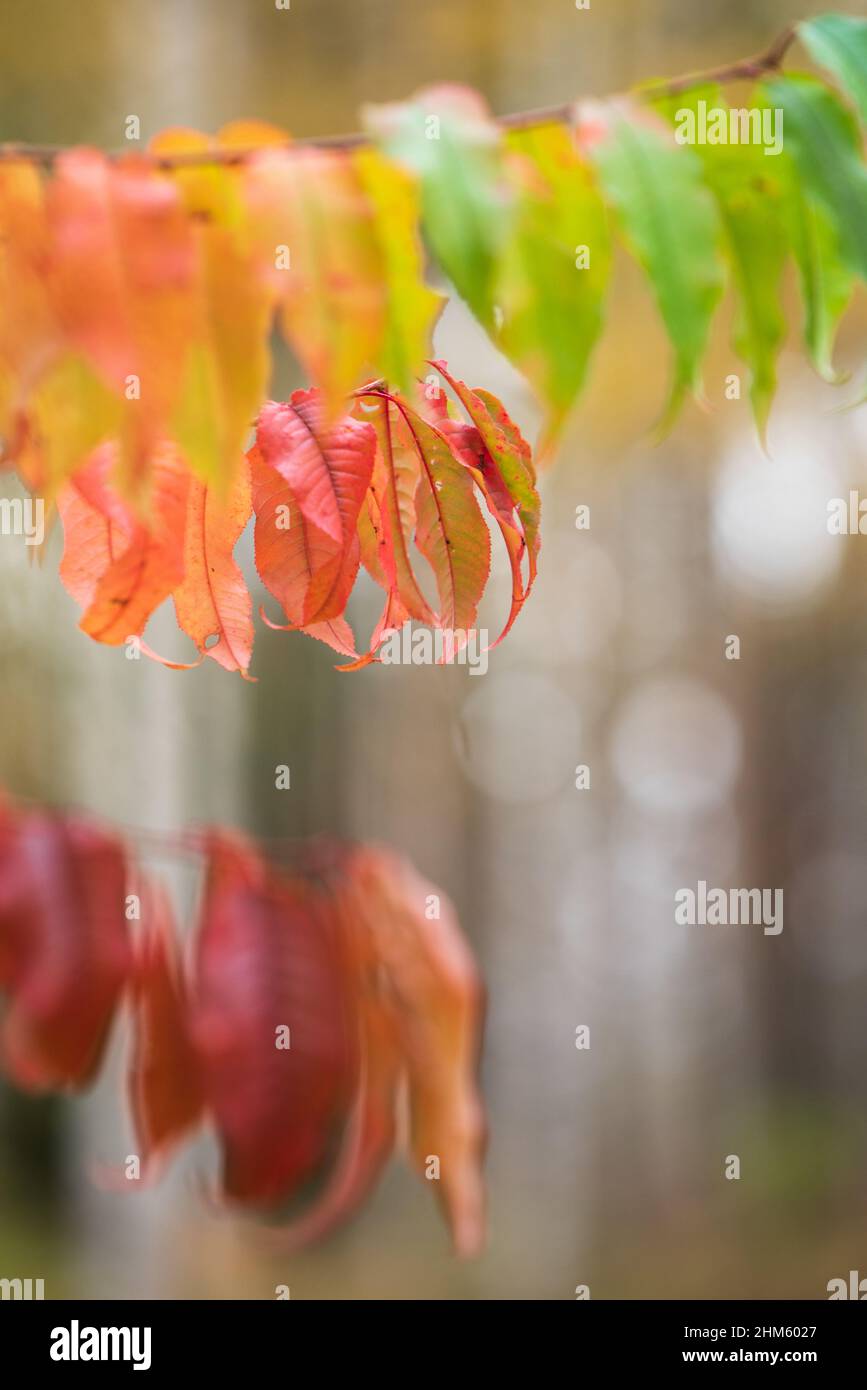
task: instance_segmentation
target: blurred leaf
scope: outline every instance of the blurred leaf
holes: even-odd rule
[[[204,1100],[217,1129],[224,1155],[224,1189],[230,1200],[271,1206],[293,1194],[325,1162],[357,1085],[357,1049],[350,981],[341,967],[340,942],[333,908],[302,880],[274,872],[252,845],[235,836],[215,831],[210,837],[208,871],[190,998],[192,1035],[199,1059]],[[280,1046],[279,1029],[289,1030]]]
[[[833,382],[842,379],[833,364],[833,350],[837,326],[852,297],[855,277],[842,260],[838,236],[831,217],[823,204],[804,190],[793,171],[789,157],[785,154],[781,168],[788,175],[787,216],[791,243],[798,270],[804,310],[804,339],[814,367],[825,380]]]
[[[123,402],[119,479],[133,497],[147,496],[149,459],[169,433],[169,423],[183,383],[194,316],[195,245],[177,188],[164,176],[133,158],[115,163],[91,150],[70,150],[58,158],[46,200],[54,248],[49,277],[53,302],[68,344],[90,362],[105,384]]]
[[[616,210],[625,241],[649,277],[675,353],[673,384],[663,424],[671,422],[686,390],[700,390],[700,367],[712,315],[723,288],[723,274],[718,252],[719,224],[713,201],[702,181],[701,163],[690,150],[678,147],[665,129],[637,110],[613,106],[588,108],[578,132],[599,172],[602,186]]]
[[[182,392],[173,421],[179,443],[192,470],[206,484],[226,494],[235,479],[250,436],[251,424],[266,394],[270,370],[269,333],[275,297],[254,256],[252,219],[243,197],[242,173],[236,169],[214,163],[175,169],[171,175],[181,191],[193,231],[196,252],[195,315]],[[216,141],[197,132],[180,129],[164,131],[149,147],[157,155],[181,155],[218,149],[237,138],[230,127]],[[281,133],[271,132],[272,143]],[[264,129],[258,138],[267,139]]]
[[[813,78],[799,75],[776,78],[765,83],[764,88],[768,102],[783,109],[786,146],[791,150],[806,189],[824,205],[832,219],[839,236],[842,255],[846,264],[863,278],[867,278],[867,170],[863,162],[861,136],[855,119],[828,88]]]
[[[6,991],[10,999],[2,1021],[3,1065],[18,1086],[33,1091],[79,1089],[92,1081],[102,1059],[108,1032],[133,964],[124,915],[126,860],[121,840],[74,818],[40,812],[22,813],[4,804],[0,808],[0,991]]]
[[[779,156],[767,157],[762,146],[754,143],[714,143],[698,142],[693,148],[703,167],[705,181],[716,201],[722,233],[722,246],[731,274],[736,296],[736,309],[733,333],[734,349],[750,369],[750,397],[759,435],[763,441],[769,412],[776,387],[776,361],[786,330],[782,301],[782,276],[788,256],[788,225],[786,220],[788,183],[779,166]],[[671,120],[677,120],[678,112],[699,108],[701,103],[712,109],[729,109],[717,88],[704,85],[656,105]]]
[[[131,988],[133,1047],[128,1083],[134,1125],[147,1178],[149,1162],[175,1143],[203,1117],[203,1099],[199,1065],[190,1030],[188,988],[168,898],[163,889],[147,886],[142,896],[144,916],[136,951],[136,967]]]
[[[508,135],[506,168],[515,203],[514,225],[504,244],[498,270],[495,298],[503,319],[494,339],[517,368],[527,377],[548,410],[548,442],[555,438],[585,379],[588,362],[602,327],[602,304],[610,268],[610,240],[605,210],[590,168],[579,158],[571,133],[559,124],[512,132]]]
[[[386,331],[386,298],[382,247],[375,231],[373,212],[348,153],[311,148],[265,151],[246,163],[246,188],[260,267],[280,301],[283,333],[314,383],[322,388],[326,416],[333,421],[343,408],[346,395],[377,367]]]
[[[423,254],[418,230],[419,214],[416,180],[403,169],[385,159],[374,147],[360,149],[354,156],[355,169],[375,215],[375,233],[380,245],[387,309],[385,339],[376,362],[376,368],[389,384],[404,392],[409,392],[429,355],[432,329],[444,301],[442,297],[424,284]]]
[[[855,101],[863,120],[867,123],[867,20],[847,15],[827,14],[798,24],[798,34],[816,63],[828,70]]]
[[[190,477],[175,450],[165,447],[150,461],[154,527],[150,530],[110,484],[117,460],[113,445],[102,445],[64,487],[57,501],[64,529],[64,547],[59,576],[70,594],[84,610],[80,625],[94,640],[117,646],[142,633],[152,613],[181,581],[184,573],[184,542]]]
[[[484,1240],[485,1214],[481,1166],[486,1137],[484,1116],[475,1081],[480,1039],[483,993],[471,953],[461,933],[452,904],[398,855],[373,847],[360,847],[347,865],[356,929],[368,935],[368,950],[389,988],[383,1003],[393,1015],[409,1083],[411,1156],[418,1171],[427,1176],[433,1159],[438,1163],[436,1189],[446,1210],[456,1253],[465,1257],[479,1254]],[[432,900],[438,905],[435,918],[427,909]]]
[[[411,169],[421,180],[423,228],[432,253],[459,294],[486,328],[493,326],[498,256],[503,246],[509,224],[509,207],[501,167],[501,134],[480,97],[468,88],[445,85],[422,90],[409,102],[363,108],[364,127],[377,138],[386,155]]]

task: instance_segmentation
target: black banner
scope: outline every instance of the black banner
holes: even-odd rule
[[[0,1334],[4,1362],[60,1377],[126,1373],[152,1376],[188,1371],[249,1375],[283,1366],[288,1373],[300,1350],[320,1352],[331,1376],[344,1355],[357,1372],[363,1348],[356,1335],[333,1336],[353,1316],[344,1303],[334,1301],[323,1324],[321,1310],[309,1302],[85,1302],[0,1300]],[[833,1301],[677,1302],[575,1301],[565,1317],[555,1316],[550,1327],[567,1328],[583,1365],[591,1356],[605,1368],[656,1371],[712,1365],[806,1366],[825,1371],[860,1364],[867,1323],[860,1310]],[[412,1323],[411,1338],[423,1352],[426,1373],[439,1353],[445,1364],[454,1363],[455,1343],[442,1336],[446,1315],[440,1310]],[[375,1311],[365,1302],[363,1316],[371,1318],[371,1332],[376,1328]],[[382,1348],[377,1364],[390,1364],[390,1353]]]

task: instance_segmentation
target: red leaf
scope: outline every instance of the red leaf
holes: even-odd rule
[[[126,868],[124,849],[118,840],[84,823],[38,813],[18,818],[8,813],[0,824],[0,980],[11,997],[1,1032],[5,1066],[19,1086],[35,1090],[81,1087],[91,1079],[99,1063],[110,1024],[132,964],[124,913]]]
[[[292,625],[322,635],[321,625],[342,616],[359,567],[358,515],[372,474],[376,438],[371,426],[347,417],[327,427],[316,391],[296,391],[288,404],[266,404],[260,416],[256,447],[250,453],[253,506],[256,514],[255,541],[257,569],[265,585],[280,601]]]
[[[205,1095],[225,1151],[225,1193],[237,1201],[265,1204],[287,1199],[322,1164],[346,1110],[357,1070],[351,1018],[333,919],[311,890],[268,869],[248,845],[215,835],[211,847],[209,875],[198,946],[193,1005],[194,1034],[202,1062]],[[289,1048],[277,1046],[280,1029],[288,1029]]]
[[[347,1122],[339,1156],[326,1184],[314,1202],[291,1224],[275,1232],[274,1241],[281,1248],[296,1248],[320,1240],[352,1215],[377,1181],[393,1150],[396,1132],[395,1116],[398,1090],[404,1072],[395,1022],[381,1002],[362,998],[359,1005],[361,1058],[357,1093]]]
[[[524,599],[528,595],[536,576],[540,539],[540,500],[535,484],[535,474],[530,447],[497,398],[483,389],[473,390],[451,375],[443,360],[431,363],[454,391],[478,432],[483,451],[476,456],[482,476],[481,481],[490,509],[500,525],[512,556],[512,551],[505,527],[510,525],[507,509],[510,504],[516,509],[528,552],[529,570]],[[514,620],[513,612],[502,636]]]

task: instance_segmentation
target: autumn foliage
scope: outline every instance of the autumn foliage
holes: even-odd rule
[[[434,1177],[458,1254],[477,1253],[485,1230],[481,1168],[485,1125],[474,1081],[479,1046],[481,991],[474,964],[449,902],[397,855],[378,847],[311,844],[295,854],[293,868],[281,867],[238,833],[204,831],[197,841],[206,862],[205,880],[193,943],[180,940],[165,891],[141,875],[120,838],[80,818],[4,805],[0,817],[0,1040],[3,1066],[14,1084],[33,1092],[80,1090],[97,1077],[113,1021],[123,1006],[130,1012],[129,1098],[144,1182],[155,1179],[174,1146],[203,1124],[212,1126],[222,1149],[224,1202],[279,1213],[293,1203],[288,1222],[271,1236],[289,1246],[319,1238],[353,1211],[375,1183],[397,1142],[399,1118],[405,1112],[409,1157],[421,1174]],[[128,921],[133,900],[141,904],[140,920]]]
[[[26,160],[0,163],[0,279],[4,293],[0,336],[0,407],[9,462],[33,492],[57,505],[64,527],[62,581],[82,610],[81,627],[93,639],[116,646],[140,639],[151,613],[168,597],[199,655],[247,675],[253,649],[253,604],[233,550],[252,516],[259,577],[283,607],[278,626],[304,631],[330,644],[351,668],[375,659],[382,633],[410,619],[446,628],[472,628],[490,569],[490,540],[480,501],[504,536],[515,577],[507,629],[531,588],[539,539],[539,505],[530,450],[498,401],[474,392],[428,365],[429,337],[441,298],[424,286],[412,178],[371,149],[356,153],[292,150],[281,132],[246,124],[228,128],[216,143],[190,132],[168,132],[153,142],[149,155],[112,160],[92,150],[71,150],[57,160],[48,178]],[[283,404],[265,403],[271,373],[269,335],[274,318],[315,384]],[[361,564],[385,591],[384,611],[370,642],[359,645],[343,614]],[[206,160],[253,142],[258,152],[235,165]],[[205,159],[204,163],[163,169],[160,159]],[[430,577],[427,595],[416,568],[421,558]],[[453,419],[446,404],[445,383],[453,387]]]
[[[488,574],[491,528],[504,539],[513,576],[506,632],[532,587],[539,545],[539,502],[529,448],[497,399],[459,383],[432,355],[431,336],[444,297],[429,282],[438,272],[534,390],[543,409],[543,448],[555,441],[583,385],[602,326],[618,240],[642,268],[672,350],[667,426],[689,392],[703,400],[702,366],[715,313],[728,287],[734,302],[732,351],[745,368],[756,426],[765,431],[788,322],[787,269],[798,273],[804,346],[820,376],[838,382],[834,337],[859,279],[866,279],[867,174],[862,126],[867,116],[867,21],[829,14],[792,27],[763,57],[703,78],[650,86],[629,97],[565,107],[499,124],[476,93],[452,84],[426,89],[407,102],[365,108],[363,139],[304,146],[261,122],[235,122],[214,138],[182,128],[161,133],[141,152],[112,157],[84,148],[66,150],[43,167],[13,146],[0,151],[0,422],[5,462],[38,497],[58,505],[66,534],[62,573],[89,636],[113,646],[140,639],[150,614],[168,596],[199,657],[247,675],[253,646],[253,605],[233,549],[252,515],[259,575],[284,612],[269,624],[307,632],[333,647],[349,669],[375,661],[385,633],[409,620],[444,628],[472,628]],[[752,81],[746,115],[770,111],[784,133],[773,150],[754,140],[683,142],[683,118],[709,106],[724,125],[740,116],[721,86],[737,76]],[[386,595],[371,639],[358,640],[345,618],[346,603],[362,565]],[[278,329],[311,385],[288,402],[268,403],[273,329]],[[796,39],[823,76],[780,71]]]

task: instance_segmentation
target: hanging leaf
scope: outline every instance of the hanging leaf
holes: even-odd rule
[[[762,146],[754,143],[713,143],[706,141],[695,145],[706,183],[714,197],[721,227],[723,251],[728,264],[736,297],[733,337],[735,350],[750,370],[750,397],[760,439],[764,442],[768,415],[776,387],[776,361],[785,336],[786,325],[782,304],[782,278],[789,251],[787,219],[789,184],[779,155],[769,160]],[[686,110],[699,111],[701,106],[728,114],[729,108],[716,86],[703,86],[656,105],[659,111],[677,124]]]
[[[301,883],[291,884],[268,870],[251,847],[217,836],[211,842],[208,883],[197,950],[192,1025],[201,1059],[204,1091],[225,1152],[225,1194],[238,1201],[273,1204],[289,1195],[322,1164],[348,1106],[356,1075],[351,1004],[340,966],[339,943],[329,913]]]
[[[322,406],[314,391],[295,392],[289,403],[265,405],[260,416],[256,447],[250,454],[253,507],[256,515],[255,540],[257,569],[264,584],[282,605],[291,624],[329,642],[332,624],[340,620],[359,567],[358,515],[372,475],[376,437],[371,426],[348,417],[327,426]],[[347,646],[345,626],[336,628],[332,645]]]
[[[52,298],[69,344],[88,359],[108,388],[125,403],[121,432],[120,478],[137,495],[147,482],[147,463],[166,434],[183,379],[194,318],[193,286],[195,269],[193,238],[176,189],[152,168],[134,158],[114,164],[93,151],[69,151],[58,159],[48,193],[48,215],[53,234],[50,279]]]
[[[116,646],[142,633],[151,613],[181,582],[183,574],[189,475],[175,453],[164,448],[152,462],[153,529],[149,528],[109,485],[117,457],[111,446],[102,446],[62,490],[57,502],[66,535],[59,574],[67,590],[85,611],[79,626],[96,640]]]
[[[501,314],[501,325],[494,338],[512,363],[527,377],[548,410],[547,443],[553,443],[585,380],[589,359],[602,327],[602,304],[610,269],[610,240],[605,209],[591,168],[579,157],[569,130],[555,124],[509,133],[506,144],[508,155],[506,169],[515,204],[514,227],[503,248],[499,265],[495,298]]]
[[[437,621],[417,581],[410,555],[410,547],[416,524],[416,493],[420,479],[420,462],[407,428],[401,429],[401,416],[392,410],[387,396],[375,394],[359,403],[376,432],[377,449],[366,509],[361,515],[369,520],[368,545],[373,548],[366,561],[370,574],[387,592],[386,604],[370,644],[371,653],[376,650],[385,632],[398,629],[411,619],[434,626]]]
[[[203,482],[225,492],[231,485],[250,440],[251,424],[267,392],[270,370],[268,338],[274,307],[274,291],[261,267],[251,214],[245,200],[243,174],[239,169],[216,164],[179,167],[172,176],[182,194],[195,245],[194,319],[183,390],[172,420],[176,436],[189,465]],[[283,133],[266,128],[227,127],[215,141],[195,131],[168,130],[151,142],[150,151],[159,156],[202,154],[232,146],[238,139],[285,140]]]
[[[849,94],[857,105],[863,121],[867,122],[867,23],[864,19],[845,15],[829,14],[798,24],[798,35],[816,63],[828,70]]]
[[[813,78],[797,75],[781,77],[764,83],[764,94],[768,104],[783,109],[786,146],[792,153],[807,191],[821,203],[834,221],[844,261],[855,274],[867,279],[867,240],[863,234],[867,218],[867,173],[862,156],[862,139],[855,119],[830,90]]]
[[[229,496],[224,500],[196,478],[190,479],[187,504],[183,579],[173,593],[179,627],[192,638],[200,652],[210,657],[226,670],[247,674],[252,654],[254,636],[251,599],[242,573],[233,556],[234,549],[252,513],[249,469],[245,461],[237,475]]]
[[[263,151],[246,165],[246,187],[259,252],[280,301],[283,332],[314,383],[322,389],[328,420],[333,420],[344,407],[346,395],[376,368],[387,330],[383,251],[374,226],[373,214],[349,156],[341,152],[309,149]]]
[[[364,127],[375,136],[386,154],[418,175],[421,187],[423,228],[431,251],[447,277],[485,327],[493,327],[497,262],[508,232],[510,207],[501,167],[500,133],[481,98],[468,88],[448,84],[423,89],[409,102],[363,108]]]
[[[81,1088],[91,1081],[100,1062],[110,1026],[132,965],[124,915],[125,855],[117,839],[77,820],[35,813],[20,816],[6,807],[0,813],[0,988],[10,996],[0,1035],[4,1068],[18,1085],[32,1091]]]
[[[418,480],[415,499],[416,527],[415,545],[433,570],[439,597],[438,625],[454,633],[474,630],[478,605],[490,571],[490,537],[474,495],[471,476],[452,450],[447,439],[401,398],[391,397],[391,408],[396,411],[405,428],[405,436],[418,461]]]
[[[423,255],[418,231],[419,213],[417,185],[405,170],[388,162],[375,148],[360,148],[353,156],[354,167],[375,218],[375,233],[380,249],[387,315],[385,338],[376,360],[377,371],[393,386],[404,392],[409,392],[430,353],[430,340],[434,324],[442,308],[444,298],[424,284]]]
[[[854,286],[854,276],[842,259],[838,237],[833,221],[822,203],[803,189],[793,171],[787,156],[781,170],[788,178],[787,217],[790,241],[797,266],[804,310],[804,339],[814,367],[825,380],[835,383],[844,377],[833,366],[833,349],[838,324],[851,300]]]
[[[431,885],[395,855],[373,848],[360,848],[351,859],[348,869],[354,908],[386,983],[409,1080],[411,1151],[416,1168],[425,1176],[433,1159],[437,1162],[438,1188],[449,1221],[456,1253],[465,1256],[478,1255],[484,1238],[484,1197],[481,1169],[486,1133],[475,1081],[480,1039],[482,992],[471,955],[457,925],[453,909]],[[427,910],[432,902],[437,904],[438,916]]]
[[[491,647],[498,645],[511,628],[535,580],[537,568],[540,505],[528,446],[498,400],[481,390],[474,392],[451,376],[442,361],[432,363],[457,396],[473,423],[470,427],[449,418],[444,394],[440,396],[434,408],[438,428],[448,439],[452,450],[469,471],[500,531],[507,549],[512,577],[511,606],[505,625]],[[528,572],[525,584],[523,569],[524,554],[528,556]]]
[[[700,364],[707,340],[711,317],[722,292],[723,278],[718,252],[719,226],[714,205],[701,180],[701,165],[691,150],[677,147],[663,127],[655,124],[650,116],[624,105],[596,106],[584,108],[578,136],[598,170],[602,186],[615,209],[625,241],[647,273],[675,353],[673,384],[664,424],[672,421],[685,391],[700,392]]]
[[[136,967],[131,987],[134,1048],[129,1071],[129,1092],[135,1130],[145,1171],[203,1118],[203,1101],[199,1062],[190,1032],[188,994],[167,897],[162,890],[148,889],[143,896],[144,918],[141,937],[136,949]]]

